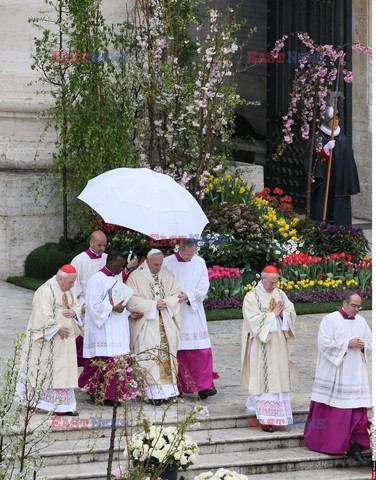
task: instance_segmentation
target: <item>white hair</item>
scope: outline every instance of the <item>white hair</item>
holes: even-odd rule
[[[276,271],[275,273],[273,272],[261,272],[261,279],[267,278],[265,277],[268,275],[273,275],[275,274],[279,276],[279,275]]]
[[[63,271],[59,269],[56,275],[57,276],[64,278],[68,277],[70,275],[77,275],[77,272],[73,273],[71,273],[63,272]]]

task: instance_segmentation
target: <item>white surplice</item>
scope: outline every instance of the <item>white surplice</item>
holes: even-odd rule
[[[100,257],[92,258],[84,251],[72,259],[71,263],[75,268],[77,272],[77,278],[74,285],[72,289],[72,293],[76,296],[79,303],[82,306],[85,302],[86,285],[90,277],[96,273],[105,266],[107,258],[107,254],[103,253]]]
[[[312,400],[337,408],[348,408],[371,407],[371,400],[366,363],[371,351],[372,333],[366,321],[361,315],[356,315],[354,319],[345,319],[338,311],[326,315],[321,322],[318,337],[318,355],[315,379],[313,387]],[[349,339],[358,338],[363,340],[365,344],[364,353],[360,349],[348,347]]]
[[[113,276],[108,276],[101,271],[93,275],[89,280],[86,287],[85,304],[86,302],[85,331],[83,355],[84,358],[92,358],[98,356],[112,357],[118,355],[129,353],[129,328],[128,319],[129,313],[126,309],[121,313],[113,312],[111,302],[112,294],[111,290],[119,280]]]
[[[207,268],[204,259],[196,255],[192,257],[191,261],[185,262],[179,262],[174,254],[164,258],[164,265],[174,276],[178,283],[181,290],[187,294],[188,300],[180,304],[180,341],[179,350],[196,350],[210,348],[211,346],[203,303],[209,288],[209,281]]]

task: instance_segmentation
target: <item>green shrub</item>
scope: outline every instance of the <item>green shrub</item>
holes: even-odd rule
[[[323,256],[335,253],[341,253],[350,254],[353,258],[358,259],[362,258],[368,255],[370,251],[370,247],[362,229],[352,226],[336,226],[324,223],[310,222],[307,226],[302,223],[297,226],[298,234],[304,238],[305,242],[305,246],[304,250],[313,255]]]
[[[69,263],[78,254],[87,248],[87,244],[82,242],[78,244],[71,240],[67,241],[61,238],[58,243],[48,243],[37,248],[28,255],[25,262],[25,276],[37,279],[46,280],[52,277],[62,265]]]
[[[48,278],[47,262],[47,258],[49,251],[56,248],[57,243],[48,243],[35,249],[27,256],[25,263],[25,276],[44,280]]]

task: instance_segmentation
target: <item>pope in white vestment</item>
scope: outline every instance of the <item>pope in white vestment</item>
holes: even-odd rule
[[[200,398],[204,399],[217,393],[212,379],[219,377],[213,371],[213,360],[211,346],[203,303],[209,288],[209,281],[207,268],[204,259],[196,255],[196,242],[192,239],[182,239],[179,244],[179,251],[165,258],[163,264],[174,276],[178,282],[181,292],[179,296],[180,310],[180,344],[177,356],[179,365],[178,379],[179,383],[179,390],[183,393],[191,393],[198,392]]]
[[[55,276],[38,288],[34,295],[32,311],[27,328],[27,334],[20,363],[20,379],[17,385],[17,392],[16,399],[21,402],[26,391],[26,381],[32,390],[38,391],[43,390],[42,394],[32,406],[37,409],[53,411],[57,414],[77,415],[74,389],[77,385],[77,366],[75,337],[83,333],[80,318],[80,307],[71,290],[76,277],[75,269],[70,265],[64,265]]]
[[[365,465],[367,461],[361,456],[361,450],[370,448],[370,442],[367,430],[370,424],[368,420],[367,409],[372,406],[368,380],[367,361],[371,353],[372,334],[366,320],[357,313],[361,307],[361,297],[353,292],[347,292],[341,309],[325,316],[321,322],[318,337],[318,356],[309,415],[305,427],[304,437],[307,447],[312,450],[332,454],[341,454],[347,452],[361,464]]]
[[[261,280],[254,290],[247,293],[243,305],[243,318],[241,384],[242,388],[248,391],[250,395],[247,401],[247,409],[256,412],[257,419],[265,431],[272,432],[279,426],[285,426],[293,422],[290,395],[291,384],[295,379],[293,378],[294,368],[290,361],[289,355],[288,340],[295,338],[294,327],[296,316],[293,304],[289,301],[285,293],[276,287],[278,280],[278,271],[275,267],[267,266],[261,274]]]
[[[177,364],[176,357],[179,344],[179,286],[173,275],[166,269],[162,267],[163,255],[159,250],[153,249],[149,253],[145,262],[136,270],[132,273],[127,281],[127,285],[132,289],[134,293],[128,304],[128,310],[135,312],[143,313],[143,317],[137,320],[130,319],[130,345],[137,355],[149,349],[154,356],[146,354],[140,356],[140,364],[148,371],[148,378],[147,395],[151,403],[159,406],[163,400],[172,399],[179,395],[176,378],[177,374]]]

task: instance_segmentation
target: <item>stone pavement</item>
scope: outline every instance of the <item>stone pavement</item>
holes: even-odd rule
[[[220,378],[215,382],[219,393],[214,397],[208,398],[204,403],[209,406],[210,414],[222,416],[227,413],[237,414],[244,414],[247,394],[239,388],[240,374],[240,357],[242,320],[209,321],[209,330],[211,338],[214,358],[215,370],[220,374]],[[295,348],[294,359],[297,365],[299,374],[299,381],[292,392],[292,404],[294,412],[307,412],[309,406],[312,384],[314,378],[317,352],[317,332],[323,314],[302,316],[298,317],[296,328],[297,341]],[[9,355],[12,349],[12,341],[17,334],[24,332],[31,309],[33,292],[0,280],[0,325],[2,333],[0,337],[0,356],[3,358]],[[77,390],[77,409],[82,416],[86,411],[89,415],[94,407],[89,403],[85,394]],[[371,326],[372,311],[365,311],[361,313]],[[186,407],[195,403],[196,397],[192,396],[185,399]],[[371,360],[368,364],[369,374],[371,379]]]

